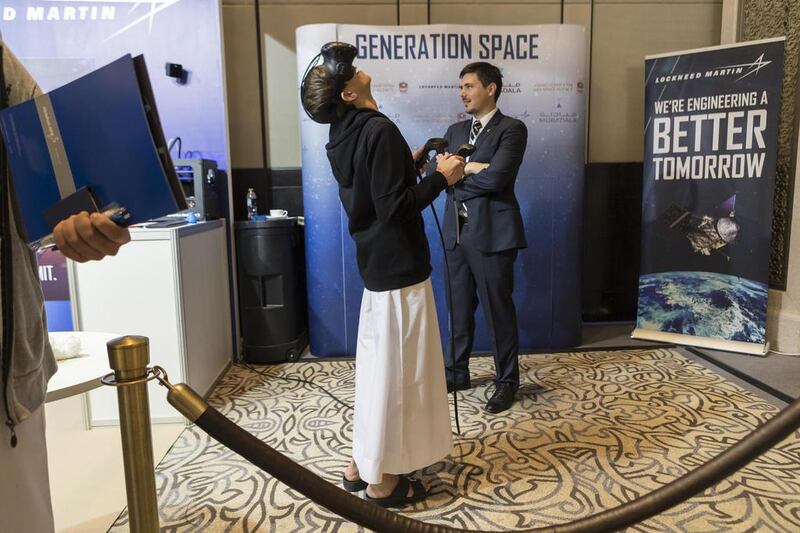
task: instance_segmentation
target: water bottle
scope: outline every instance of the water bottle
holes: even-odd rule
[[[249,188],[246,196],[246,200],[248,219],[253,219],[257,214],[257,198],[253,188]]]

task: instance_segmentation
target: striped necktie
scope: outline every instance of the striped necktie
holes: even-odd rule
[[[475,141],[479,134],[482,128],[482,124],[480,120],[474,119],[470,133],[469,145],[470,144],[474,145]],[[456,205],[458,215],[461,219],[461,223],[465,222],[468,216],[468,211],[466,205],[462,202],[457,202]],[[467,156],[466,160],[468,161],[471,159]]]
[[[469,144],[474,144],[476,139],[478,136],[482,128],[482,124],[480,120],[475,119],[473,122],[470,137]]]

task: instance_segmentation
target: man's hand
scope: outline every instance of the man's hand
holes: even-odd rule
[[[116,255],[120,247],[130,241],[130,235],[128,229],[117,225],[106,216],[100,213],[93,213],[81,212],[62,221],[55,227],[53,234],[55,242],[60,251],[68,258],[81,263],[92,260],[98,260],[110,255]]]
[[[468,162],[465,166],[465,175],[473,175],[478,173],[487,168],[491,165],[488,163],[472,162]]]
[[[437,155],[437,171],[443,174],[449,187],[454,185],[463,178],[464,174],[465,163],[462,157],[447,153]]]

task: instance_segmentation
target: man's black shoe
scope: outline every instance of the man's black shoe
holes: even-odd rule
[[[454,390],[457,391],[462,391],[470,389],[471,387],[470,383],[458,383],[454,384],[448,381],[447,384],[447,392],[451,394]]]
[[[505,383],[496,384],[495,392],[488,401],[485,407],[485,410],[490,413],[500,413],[510,408],[514,401],[515,389],[511,384]]]

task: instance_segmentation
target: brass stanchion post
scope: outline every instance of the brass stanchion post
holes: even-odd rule
[[[113,370],[117,386],[119,412],[130,529],[134,533],[154,533],[159,531],[158,511],[156,495],[154,467],[147,384],[149,357],[149,341],[147,337],[127,336],[108,341],[107,346],[110,365]]]

